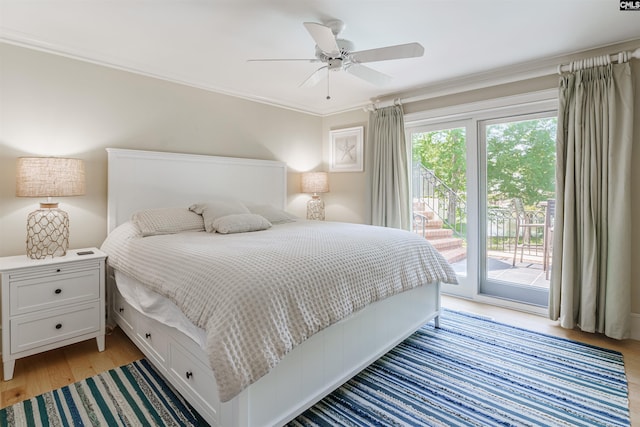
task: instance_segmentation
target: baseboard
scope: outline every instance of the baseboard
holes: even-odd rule
[[[501,299],[479,295],[474,298],[470,298],[450,293],[443,292],[443,295],[455,298],[459,298],[480,303],[501,307],[509,309],[542,316],[546,317],[548,312],[547,308],[543,308]],[[640,341],[640,313],[630,313],[630,334],[629,338],[631,339]]]
[[[631,328],[630,337],[631,339],[640,341],[640,313],[631,313],[631,325],[630,330]]]

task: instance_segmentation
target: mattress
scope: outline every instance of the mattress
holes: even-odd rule
[[[276,225],[267,230],[229,235],[203,232],[191,232],[143,237],[135,225],[128,223],[121,225],[109,235],[102,248],[107,253],[110,266],[172,302],[194,326],[205,331],[206,339],[205,349],[218,384],[221,401],[227,401],[268,372],[293,348],[317,332],[347,317],[369,304],[415,287],[434,282],[457,283],[455,272],[439,253],[424,239],[410,232],[394,229],[353,224],[309,221],[295,221]]]

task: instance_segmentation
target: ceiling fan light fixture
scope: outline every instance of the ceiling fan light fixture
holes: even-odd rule
[[[363,63],[418,57],[423,55],[425,49],[417,42],[358,51],[354,51],[354,44],[348,40],[338,38],[338,34],[346,27],[341,20],[333,20],[322,24],[311,22],[304,22],[303,24],[315,43],[315,59],[305,60],[312,62],[321,62],[325,64],[318,69],[299,86],[308,87],[316,85],[322,77],[320,72],[326,68],[329,76],[328,71],[345,71],[354,76],[375,85],[386,85],[391,81],[391,77],[378,71],[363,65]],[[272,59],[272,61],[287,61],[287,59]],[[259,61],[270,61],[268,59]],[[329,94],[326,99],[330,99]]]
[[[339,70],[342,68],[343,64],[343,59],[339,58],[328,59],[327,63],[329,70]]]

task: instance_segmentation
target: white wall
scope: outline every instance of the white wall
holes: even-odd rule
[[[327,159],[324,170],[329,171],[328,161],[330,154],[330,146],[329,131],[333,130],[360,126],[364,126],[364,172],[333,172],[329,173],[330,192],[323,195],[326,207],[326,219],[357,223],[370,224],[370,214],[369,203],[367,194],[368,188],[366,184],[366,173],[370,166],[367,162],[368,158],[368,114],[362,109],[346,113],[325,117],[322,125],[323,152],[324,158]]]
[[[100,246],[106,234],[107,157],[104,147],[115,147],[206,154],[237,157],[252,157],[286,162],[289,167],[289,211],[304,217],[307,196],[299,193],[299,171],[326,170],[323,164],[323,119],[319,117],[218,94],[23,48],[0,43],[0,189],[0,256],[25,254],[26,216],[36,208],[40,200],[15,197],[15,158],[22,156],[68,156],[85,159],[87,171],[87,191],[85,196],[58,199],[61,208],[67,211],[70,217],[70,243],[72,247]]]

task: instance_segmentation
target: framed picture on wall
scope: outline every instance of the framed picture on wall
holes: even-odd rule
[[[364,130],[363,126],[349,128],[330,131],[330,163],[329,168],[330,172],[363,172],[363,136]]]

